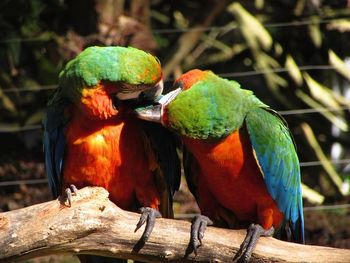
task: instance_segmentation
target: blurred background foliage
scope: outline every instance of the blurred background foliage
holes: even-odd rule
[[[130,45],[150,52],[158,56],[162,62],[167,90],[171,89],[171,82],[182,73],[193,68],[209,69],[224,77],[237,80],[245,88],[253,90],[257,96],[282,114],[288,122],[295,138],[302,167],[302,179],[304,183],[305,206],[324,205],[337,205],[332,214],[326,216],[320,212],[306,215],[307,239],[310,243],[325,244],[350,248],[349,212],[350,152],[349,120],[350,94],[350,0],[275,0],[228,1],[212,0],[208,1],[124,0],[2,0],[0,7],[0,212],[50,199],[44,174],[40,124],[48,98],[57,86],[59,72],[66,62],[90,45]],[[184,185],[177,199],[178,213],[199,212]],[[343,216],[344,224],[334,226],[331,217]]]

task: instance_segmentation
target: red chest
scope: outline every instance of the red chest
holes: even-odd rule
[[[135,177],[135,173],[146,178],[150,176],[151,172],[149,171],[142,140],[140,129],[134,120],[128,121],[121,121],[117,119],[102,121],[92,121],[76,115],[71,120],[66,130],[67,144],[64,165],[64,181],[65,185],[74,184],[79,188],[86,186],[99,186],[103,187],[109,191],[111,200],[124,209],[128,209],[135,200],[135,190],[136,186]]]
[[[231,211],[241,220],[245,220],[253,222],[259,221],[259,207],[268,207],[277,211],[278,209],[267,190],[263,177],[255,159],[248,135],[245,130],[242,129],[233,133],[224,139],[218,142],[205,142],[198,140],[186,139],[183,141],[198,161],[200,168],[198,172],[199,180],[204,180],[202,181],[219,204]]]

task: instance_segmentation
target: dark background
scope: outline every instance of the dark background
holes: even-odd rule
[[[183,72],[193,68],[210,69],[224,77],[237,80],[245,88],[253,90],[259,98],[281,113],[286,119],[295,138],[302,167],[302,180],[310,191],[304,191],[306,234],[306,243],[339,247],[350,248],[350,207],[349,203],[350,163],[349,109],[350,105],[350,3],[344,0],[331,1],[285,0],[226,1],[164,0],[145,1],[41,0],[10,0],[0,2],[0,212],[15,209],[51,199],[46,181],[41,141],[41,121],[47,100],[57,84],[59,72],[67,62],[89,45],[131,45],[148,51],[158,56],[163,66],[166,88],[170,90],[172,81]],[[181,191],[177,194],[175,207],[178,218],[186,218],[199,211],[185,184],[181,184]],[[74,260],[70,257],[51,257],[39,262],[59,262]]]

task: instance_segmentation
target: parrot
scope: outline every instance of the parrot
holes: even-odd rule
[[[260,236],[271,236],[275,234],[278,238],[300,243],[304,243],[304,224],[300,168],[294,140],[284,119],[275,111],[256,97],[252,91],[241,88],[239,82],[222,78],[208,70],[193,69],[182,75],[174,82],[174,90],[165,95],[157,104],[135,109],[135,114],[142,119],[159,123],[180,137],[183,144],[183,166],[188,185],[199,206],[201,214],[193,218],[191,228],[191,251],[197,252],[197,248],[201,245],[206,227],[214,223],[217,226],[229,228],[247,228],[247,234],[233,260],[248,262]]]
[[[65,196],[65,202],[72,206],[72,195],[77,194],[77,189],[87,186],[97,186],[105,188],[109,193],[109,199],[122,209],[135,212],[139,209],[141,216],[135,230],[136,231],[146,222],[145,230],[140,240],[143,245],[151,234],[156,217],[173,217],[172,198],[180,183],[180,163],[176,149],[176,143],[171,133],[161,125],[140,120],[130,113],[131,108],[146,101],[152,101],[162,93],[163,85],[160,61],[152,55],[136,48],[116,46],[106,47],[91,46],[87,48],[70,61],[66,65],[59,75],[59,84],[48,104],[43,123],[43,144],[47,176],[52,195],[56,198],[61,195]]]

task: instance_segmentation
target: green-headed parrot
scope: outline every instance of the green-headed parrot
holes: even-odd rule
[[[204,216],[197,216],[192,222],[191,242],[194,252],[200,246],[206,225],[213,221],[216,225],[236,228],[248,226],[247,234],[235,259],[248,261],[259,237],[273,235],[276,229],[286,238],[300,243],[304,243],[304,226],[300,168],[295,146],[290,132],[284,120],[274,111],[255,96],[252,91],[241,89],[237,82],[221,78],[210,71],[191,70],[179,78],[174,85],[175,90],[164,96],[156,106],[140,108],[136,110],[137,115],[143,119],[158,122],[181,137],[184,145],[184,168],[189,188],[195,197]]]
[[[176,150],[176,144],[170,132],[160,125],[143,121],[130,114],[130,109],[140,101],[153,100],[161,94],[163,86],[161,66],[157,58],[143,51],[129,47],[89,47],[68,63],[59,76],[59,86],[48,104],[46,115],[43,121],[44,131],[43,139],[47,174],[52,192],[55,197],[65,193],[70,206],[72,191],[76,192],[77,188],[88,186],[97,186],[104,187],[109,193],[109,199],[122,209],[130,211],[136,211],[140,208],[142,215],[135,231],[146,222],[146,227],[141,239],[142,243],[146,242],[154,226],[155,217],[159,217],[160,213],[166,217],[173,217],[172,200],[174,192],[178,189],[180,178],[180,165]]]

